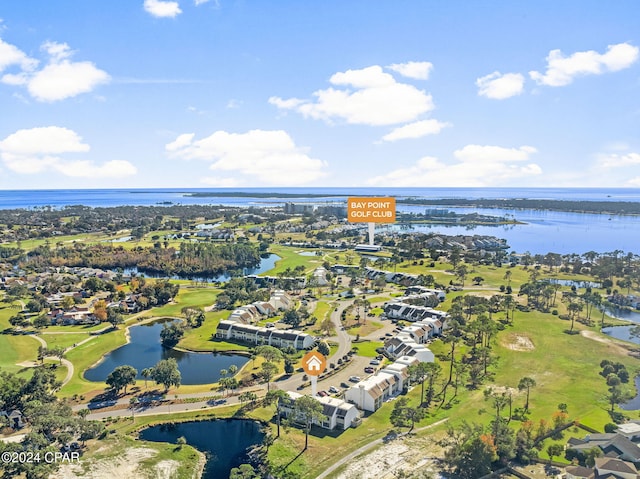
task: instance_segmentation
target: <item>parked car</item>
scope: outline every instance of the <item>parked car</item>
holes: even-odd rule
[[[370,366],[364,368],[364,370],[365,373],[371,374],[375,372],[375,369],[372,367],[368,367]]]
[[[360,382],[361,378],[358,376],[350,376],[349,379],[350,382],[354,382],[355,383]]]
[[[329,392],[333,394],[336,394],[340,392],[340,390],[334,386],[332,386],[329,388]]]
[[[349,388],[350,386],[349,384],[345,382],[341,382],[340,385],[343,388]]]
[[[322,390],[318,392],[318,395],[322,397],[325,397],[329,395],[330,394],[326,391]]]
[[[372,359],[369,364],[374,365],[379,365],[380,363],[380,361],[376,359]]]

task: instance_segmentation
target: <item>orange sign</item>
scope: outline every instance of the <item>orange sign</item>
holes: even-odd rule
[[[395,198],[387,197],[350,197],[348,200],[347,217],[349,222],[386,223],[395,222],[396,210]]]
[[[326,359],[324,355],[316,351],[311,351],[306,353],[302,359],[302,364],[304,372],[309,375],[314,376],[318,376],[325,370],[326,366]]]

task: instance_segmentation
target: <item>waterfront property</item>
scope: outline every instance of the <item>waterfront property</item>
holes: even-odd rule
[[[324,419],[321,421],[315,421],[314,424],[325,429],[332,430],[336,429],[341,430],[345,430],[351,427],[355,427],[361,423],[360,413],[355,405],[349,403],[341,399],[329,396],[315,398],[323,405],[323,413]],[[295,401],[303,395],[292,391],[287,391],[288,399],[284,400],[281,406],[281,414],[285,417],[289,417],[293,414]]]
[[[226,341],[239,341],[257,345],[269,345],[282,348],[293,347],[297,350],[311,348],[315,341],[315,337],[297,330],[280,330],[273,328],[267,328],[255,326],[227,320],[224,320],[219,323],[215,336]]]

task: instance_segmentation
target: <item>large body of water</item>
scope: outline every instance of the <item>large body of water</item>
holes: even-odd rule
[[[159,442],[166,442],[175,444],[179,437],[184,437],[188,444],[205,453],[208,459],[203,472],[202,479],[223,479],[229,477],[231,469],[247,461],[247,449],[262,442],[264,434],[256,421],[226,419],[172,424],[164,424],[150,427],[141,431],[139,437],[144,440]]]
[[[187,385],[216,383],[220,377],[220,369],[228,369],[232,365],[236,365],[239,369],[248,361],[247,357],[241,355],[183,352],[163,347],[160,342],[160,333],[162,329],[163,322],[155,322],[150,324],[136,325],[129,328],[130,342],[107,354],[99,364],[85,371],[84,377],[91,381],[103,381],[117,366],[130,365],[138,370],[138,379],[144,379],[140,374],[142,369],[153,367],[159,360],[171,358],[176,359],[181,375],[181,383]]]
[[[317,194],[330,195],[326,198],[276,198],[241,196],[219,196],[195,197],[190,194],[217,191],[209,189],[138,189],[68,190],[10,190],[0,191],[0,209],[41,207],[45,206],[60,207],[80,204],[95,207],[107,207],[125,205],[191,204],[200,204],[254,207],[280,205],[288,201],[321,203],[335,201],[343,201],[348,195],[360,195],[434,198],[519,198],[594,201],[625,201],[640,202],[640,189],[634,188],[404,188],[242,188],[243,192],[263,195],[270,192],[285,193],[292,195]],[[544,254],[551,252],[563,254],[572,253],[582,254],[588,251],[605,252],[618,249],[627,252],[640,253],[637,240],[640,235],[640,217],[585,214],[553,211],[457,208],[447,207],[460,213],[473,212],[496,216],[511,215],[526,225],[462,227],[430,226],[416,226],[414,230],[445,234],[474,234],[495,236],[506,239],[512,250],[521,253]],[[428,206],[398,205],[399,211],[422,211]]]

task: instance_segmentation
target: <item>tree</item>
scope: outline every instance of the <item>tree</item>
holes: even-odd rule
[[[565,448],[561,445],[563,444],[556,443],[552,443],[554,444],[550,444],[547,448],[547,453],[549,457],[550,462],[553,462],[553,458],[559,456],[563,453],[564,449]]]
[[[242,464],[237,467],[231,468],[229,479],[259,479],[262,477],[254,468],[251,464]]]
[[[287,393],[282,390],[277,389],[268,392],[265,396],[265,404],[276,404],[276,413],[277,433],[277,437],[281,436],[280,435],[281,413],[281,407],[282,401],[288,397]]]
[[[478,425],[472,426],[463,424],[461,433],[449,428],[448,437],[443,440],[442,444],[449,447],[445,453],[444,461],[448,468],[454,472],[456,476],[462,479],[475,479],[482,477],[491,472],[491,463],[498,459],[496,447],[492,436],[485,433],[482,427]]]
[[[255,348],[255,353],[260,356],[264,358],[266,362],[273,362],[281,359],[283,355],[281,351],[275,347],[268,345],[262,345]]]
[[[181,436],[176,439],[176,443],[178,447],[179,451],[183,446],[187,444],[187,441],[185,437],[183,436]]]
[[[290,309],[285,312],[282,319],[282,323],[288,324],[295,328],[299,327],[302,320],[300,314],[295,309]]]
[[[172,322],[168,327],[166,323],[163,324],[163,327],[160,333],[161,342],[164,346],[168,347],[172,347],[176,345],[184,335],[184,328],[180,323]]]
[[[611,407],[610,412],[613,413],[615,405],[629,401],[632,397],[631,394],[624,390],[618,386],[613,387],[609,388],[609,393],[606,397],[609,402]]]
[[[478,286],[481,285],[484,280],[484,278],[480,276],[475,276],[472,281],[474,282],[474,284]]]
[[[267,384],[267,390],[270,391],[270,381],[277,372],[279,368],[274,364],[270,362],[264,362],[262,366],[262,370],[260,374]]]
[[[305,445],[303,451],[308,449],[308,435],[314,422],[321,422],[326,418],[323,414],[323,405],[317,400],[309,396],[302,396],[295,401],[293,409],[293,417],[302,422],[304,426],[305,434]]]
[[[253,392],[249,391],[246,391],[239,395],[238,399],[239,399],[243,408],[244,404],[245,403],[249,403],[254,404],[257,399],[257,395]]]
[[[118,393],[123,387],[125,396],[127,386],[135,384],[135,379],[138,373],[136,369],[129,365],[123,365],[115,368],[107,377],[105,382]]]
[[[181,375],[176,361],[173,357],[168,359],[159,361],[152,369],[151,378],[158,384],[162,384],[165,388],[165,392],[167,392],[171,386],[179,387],[181,383]]]
[[[533,378],[529,377],[524,377],[520,379],[518,385],[518,389],[521,391],[526,390],[526,400],[524,408],[526,413],[529,409],[529,404],[530,388],[537,386],[536,382]]]
[[[153,372],[152,368],[145,368],[141,370],[141,375],[144,379],[145,383],[145,390],[147,387],[147,380],[152,376],[152,372]]]
[[[319,353],[320,353],[326,357],[329,356],[330,352],[330,348],[326,342],[324,341],[319,341],[317,345],[317,349]]]
[[[111,323],[113,328],[117,328],[118,325],[123,323],[123,319],[121,314],[118,312],[116,308],[108,308],[107,311],[107,321]]]
[[[426,417],[426,410],[420,407],[410,407],[408,404],[408,400],[405,396],[396,400],[395,404],[390,416],[391,423],[396,427],[405,427],[410,425],[409,434],[414,428],[415,424]]]

